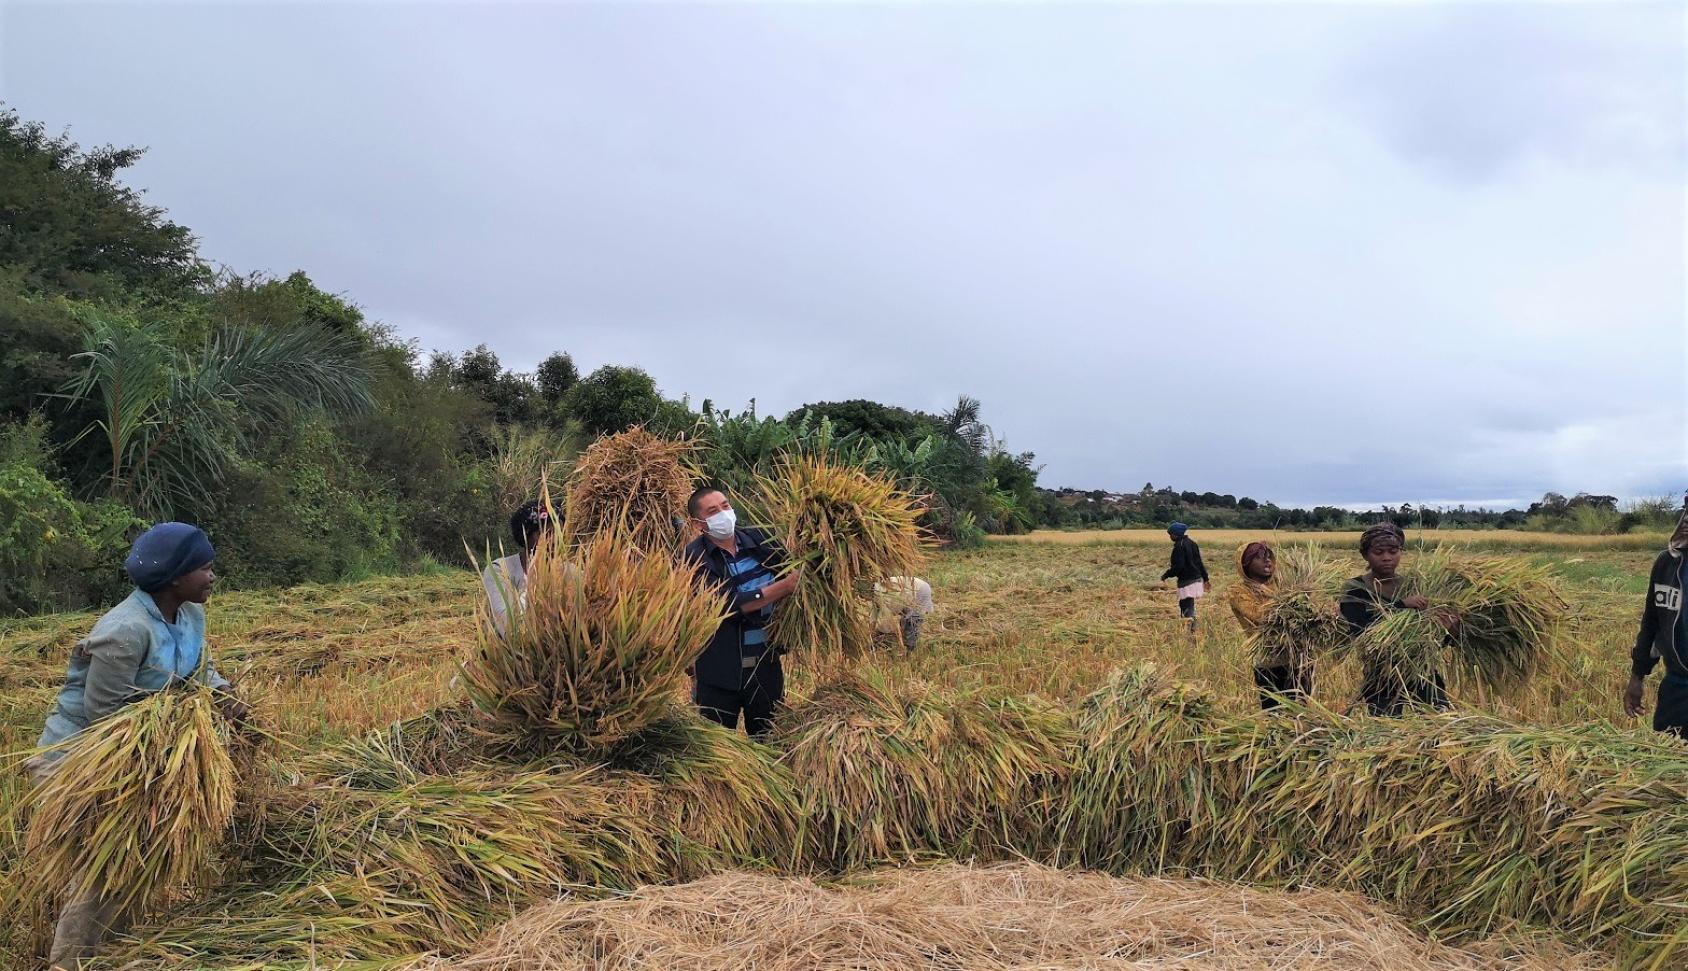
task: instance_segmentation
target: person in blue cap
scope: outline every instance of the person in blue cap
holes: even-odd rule
[[[192,680],[216,689],[220,713],[236,724],[244,723],[249,711],[212,664],[205,645],[205,609],[215,582],[213,547],[203,530],[188,524],[171,522],[154,526],[135,540],[124,567],[136,589],[124,600],[101,617],[89,635],[72,648],[65,682],[48,717],[38,745],[45,750],[25,763],[32,779],[37,785],[55,770],[66,751],[61,744],[95,723],[152,694]],[[122,932],[131,916],[113,900],[92,890],[68,900],[59,915],[49,956],[50,967],[70,969],[92,956],[107,936]]]
[[[1187,619],[1190,632],[1196,631],[1195,601],[1204,595],[1209,585],[1209,578],[1197,543],[1187,535],[1189,527],[1181,522],[1172,522],[1167,529],[1173,543],[1169,568],[1161,576],[1162,580],[1175,579],[1178,589],[1178,603],[1180,616]]]

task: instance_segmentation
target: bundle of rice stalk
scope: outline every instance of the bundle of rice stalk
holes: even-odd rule
[[[760,478],[758,490],[764,510],[793,566],[804,569],[803,579],[775,611],[769,630],[772,642],[795,651],[810,652],[818,658],[857,657],[872,645],[873,584],[890,577],[916,574],[928,541],[917,522],[921,510],[917,501],[888,480],[852,466],[838,464],[822,454],[786,458],[773,475]]]
[[[684,526],[687,501],[697,479],[690,462],[693,444],[681,439],[663,439],[638,426],[600,439],[585,450],[568,481],[562,524],[571,543],[585,543],[610,530],[626,531],[633,546],[644,553],[677,553],[688,537]]]
[[[1038,706],[990,701],[979,696],[937,693],[918,683],[891,684],[875,672],[846,674],[824,686],[780,722],[780,741],[810,821],[812,850],[821,864],[847,870],[872,863],[1003,852],[1027,841],[1016,829],[1051,778],[1065,772],[1065,720]]]
[[[1162,869],[1186,858],[1192,828],[1201,826],[1210,810],[1208,774],[1204,765],[1203,736],[1220,719],[1209,694],[1172,679],[1150,663],[1116,672],[1106,684],[1081,702],[1077,716],[1072,771],[1060,797],[1061,810],[1050,836],[1049,856],[1063,865],[1073,863],[1114,873]]]
[[[773,749],[700,717],[696,712],[675,705],[670,712],[645,730],[623,742],[610,753],[610,764],[651,782],[658,805],[657,818],[664,829],[674,872],[683,879],[732,868],[768,868],[788,870],[800,867],[802,813],[794,781]]]
[[[1315,543],[1304,546],[1291,546],[1276,555],[1273,593],[1261,623],[1251,637],[1250,646],[1257,663],[1289,658],[1293,663],[1312,659],[1341,645],[1348,637],[1348,630],[1330,593],[1339,583],[1339,572],[1323,562],[1320,549]]]
[[[485,765],[449,776],[421,774],[373,738],[341,751],[341,763],[361,757],[368,767],[338,781],[304,783],[272,799],[259,862],[284,879],[330,883],[342,889],[341,913],[360,919],[389,920],[397,929],[392,943],[402,950],[466,948],[489,923],[517,907],[569,891],[629,887],[667,876],[649,788],[629,779],[611,780],[595,767]]]
[[[1568,608],[1549,569],[1521,559],[1439,552],[1431,576],[1436,596],[1448,598],[1461,619],[1454,636],[1454,672],[1487,687],[1510,689],[1523,685],[1553,649],[1564,627]]]
[[[542,541],[528,567],[525,606],[510,613],[505,630],[500,633],[484,601],[477,612],[480,641],[461,673],[473,702],[505,730],[547,742],[602,750],[652,725],[665,714],[687,667],[704,648],[724,617],[724,603],[715,592],[696,583],[691,572],[666,555],[641,555],[633,537],[613,529],[578,547],[564,548],[554,536]]]
[[[1567,609],[1547,569],[1506,557],[1472,557],[1441,549],[1425,555],[1401,591],[1401,595],[1420,594],[1431,604],[1428,610],[1393,610],[1354,640],[1352,648],[1370,667],[1408,684],[1433,678],[1450,660],[1455,677],[1486,690],[1504,692],[1519,688],[1549,655],[1563,626]]]
[[[32,812],[24,847],[23,869],[31,889],[45,894],[97,892],[128,912],[156,905],[166,894],[202,879],[234,816],[236,780],[212,690],[200,686],[157,692],[90,726],[66,743],[60,763],[23,802]]]

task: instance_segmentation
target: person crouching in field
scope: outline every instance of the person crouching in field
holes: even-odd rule
[[[1275,555],[1270,545],[1261,540],[1240,545],[1236,558],[1241,581],[1228,589],[1228,601],[1243,631],[1253,637],[1265,620],[1276,592]],[[1313,694],[1313,662],[1296,650],[1296,644],[1275,645],[1255,658],[1254,677],[1263,711],[1275,708],[1284,700],[1300,701]]]
[[[735,731],[742,711],[748,735],[761,740],[772,731],[774,714],[783,697],[784,680],[780,649],[768,642],[765,629],[775,604],[796,589],[797,572],[776,579],[776,572],[785,562],[784,550],[760,530],[738,527],[734,510],[723,491],[710,485],[697,489],[688,500],[688,514],[700,535],[686,546],[682,557],[695,568],[700,579],[718,588],[730,609],[711,641],[693,664],[694,702],[705,717]]]
[[[921,577],[888,577],[883,584],[875,584],[875,645],[889,646],[899,642],[905,651],[912,652],[916,648],[925,617],[934,610],[931,585]]]
[[[1349,581],[1342,590],[1339,607],[1352,636],[1358,636],[1391,610],[1430,610],[1426,597],[1416,593],[1401,593],[1411,585],[1398,571],[1405,540],[1404,532],[1396,524],[1384,522],[1364,530],[1360,542],[1360,551],[1369,566],[1367,572]],[[1441,710],[1451,707],[1443,676],[1438,671],[1429,679],[1404,679],[1399,672],[1368,662],[1363,671],[1360,698],[1372,715],[1398,717],[1411,705]],[[1451,631],[1458,623],[1458,617],[1445,609],[1436,611],[1436,621]]]
[[[1631,656],[1631,675],[1623,695],[1624,712],[1632,718],[1640,715],[1643,708],[1644,680],[1662,658],[1666,669],[1657,694],[1653,723],[1654,730],[1688,738],[1688,612],[1683,611],[1683,595],[1688,586],[1688,557],[1683,554],[1688,545],[1688,496],[1678,524],[1665,549],[1656,559],[1651,572],[1638,635]]]
[[[216,579],[212,567],[214,551],[205,533],[193,525],[172,522],[156,525],[136,539],[124,567],[136,588],[127,598],[100,618],[88,636],[73,647],[64,683],[47,718],[38,747],[56,746],[24,763],[33,784],[41,784],[57,770],[66,752],[61,743],[135,702],[185,681],[196,680],[216,689],[220,714],[237,725],[245,721],[249,711],[210,662],[205,643],[205,605]],[[53,969],[73,969],[93,955],[107,936],[124,932],[132,916],[117,900],[90,889],[67,899],[58,916],[48,961]]]
[[[1196,631],[1195,601],[1204,595],[1210,581],[1197,543],[1187,535],[1189,526],[1181,522],[1173,522],[1167,529],[1173,543],[1169,568],[1161,575],[1161,580],[1175,579],[1178,589],[1178,603],[1180,616],[1186,618],[1190,632]]]
[[[494,626],[501,636],[506,632],[510,612],[525,605],[527,570],[540,541],[553,525],[546,507],[538,499],[530,500],[515,510],[510,519],[510,530],[518,552],[492,561],[483,571],[482,578],[488,606]]]

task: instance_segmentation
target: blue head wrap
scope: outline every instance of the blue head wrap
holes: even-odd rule
[[[1168,533],[1175,538],[1183,537],[1189,529],[1188,525],[1181,522],[1173,522],[1168,527]]]
[[[196,526],[177,522],[168,522],[155,525],[137,537],[125,562],[125,569],[132,582],[143,591],[150,593],[163,588],[179,577],[209,564],[215,557],[215,552],[206,534]]]

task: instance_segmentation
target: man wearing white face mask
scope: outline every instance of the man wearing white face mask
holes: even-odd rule
[[[798,579],[796,573],[775,579],[786,558],[780,547],[759,530],[738,527],[732,506],[720,488],[707,486],[697,489],[688,500],[688,514],[701,535],[686,546],[684,556],[704,578],[719,588],[731,611],[694,665],[694,700],[703,715],[730,729],[736,729],[742,711],[747,732],[754,738],[764,738],[772,729],[774,711],[783,697],[782,649],[768,643],[765,629],[774,604],[792,592]]]

